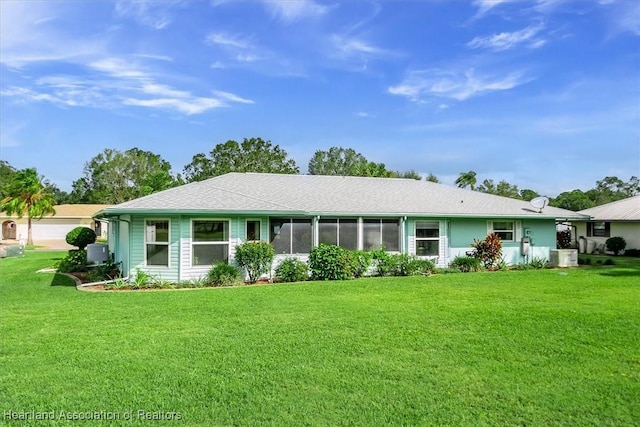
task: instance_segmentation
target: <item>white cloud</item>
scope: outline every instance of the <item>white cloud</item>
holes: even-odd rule
[[[219,91],[214,91],[214,94],[220,98],[230,101],[239,103],[250,104],[254,104],[254,101],[252,100],[240,97],[234,94],[229,92]]]
[[[475,16],[480,17],[486,14],[487,12],[495,7],[500,5],[504,3],[507,3],[515,0],[476,0],[472,3],[478,7],[477,15]]]
[[[325,15],[329,8],[312,0],[297,0],[293,1],[279,0],[264,0],[263,2],[270,11],[273,16],[286,23],[291,23],[301,19]]]
[[[502,51],[512,49],[521,46],[532,48],[539,48],[547,42],[541,38],[536,38],[536,35],[543,29],[543,25],[536,25],[527,27],[521,30],[513,32],[504,32],[485,37],[476,37],[466,45],[471,48],[484,48],[496,51]]]
[[[195,97],[188,99],[165,98],[145,99],[127,98],[122,101],[126,105],[175,110],[188,115],[199,114],[211,109],[223,107],[226,105],[221,100],[213,98],[204,98]]]
[[[172,22],[171,9],[182,2],[168,0],[160,1],[138,0],[121,0],[116,2],[115,7],[116,14],[121,17],[131,18],[143,25],[159,30],[166,28]]]
[[[435,69],[435,70],[412,71],[405,80],[399,84],[388,88],[389,94],[404,96],[415,102],[420,102],[429,97],[448,98],[461,101],[490,92],[510,90],[531,80],[524,77],[522,72],[513,72],[503,76],[477,75],[473,69],[468,69],[463,72],[449,71]]]
[[[206,38],[207,43],[211,44],[231,47],[241,49],[247,49],[251,47],[250,42],[238,36],[234,36],[227,34],[218,32],[209,34]]]

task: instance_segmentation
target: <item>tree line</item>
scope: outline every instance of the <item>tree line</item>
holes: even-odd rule
[[[73,203],[116,204],[187,183],[200,181],[231,172],[249,172],[299,174],[300,168],[284,149],[260,138],[245,138],[241,143],[231,140],[217,145],[208,153],[199,153],[193,156],[191,162],[185,165],[181,173],[173,174],[171,164],[156,153],[135,148],[124,151],[106,149],[85,163],[81,177],[72,183],[72,191],[67,193],[45,179],[32,168],[18,171],[5,161],[0,161],[0,210],[7,212],[17,209],[15,199],[31,200],[24,192],[25,187],[54,204]],[[387,168],[385,164],[373,162],[351,148],[332,147],[327,150],[317,150],[308,163],[308,173],[314,175],[328,175],[422,179],[416,171],[395,171]],[[634,175],[626,182],[616,177],[608,176],[596,182],[596,187],[586,191],[578,189],[561,193],[550,201],[550,205],[576,211],[629,197],[640,193],[640,182]],[[540,195],[534,189],[520,189],[515,185],[502,180],[497,183],[487,178],[478,185],[476,172],[471,170],[460,174],[455,183],[459,187],[481,192],[525,200],[530,200]],[[441,182],[432,172],[423,179],[437,183]],[[30,203],[37,203],[34,198]]]

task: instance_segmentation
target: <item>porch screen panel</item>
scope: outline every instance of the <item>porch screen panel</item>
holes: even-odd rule
[[[277,254],[286,254],[290,253],[291,235],[291,223],[289,219],[270,219],[270,242],[273,246]]]
[[[379,249],[381,242],[381,235],[380,220],[365,219],[363,222],[363,249],[366,250]]]
[[[336,219],[320,219],[318,226],[318,234],[319,232],[318,241],[320,243],[334,245],[338,245],[338,224]]]
[[[398,220],[385,220],[387,219],[381,221],[381,225],[382,243],[384,246],[386,251],[399,251],[400,239],[400,229]]]
[[[292,231],[291,254],[302,253],[306,254],[310,252],[312,247],[312,225],[311,220],[301,219],[292,219]]]
[[[339,245],[344,248],[350,250],[354,250],[358,249],[358,224],[356,219],[339,219]]]

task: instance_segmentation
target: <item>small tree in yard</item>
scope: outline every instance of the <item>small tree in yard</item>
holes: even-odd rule
[[[617,255],[626,248],[626,241],[623,237],[617,236],[616,237],[612,237],[606,240],[605,244],[607,249],[608,250],[614,252],[615,255]]]
[[[255,283],[261,275],[270,272],[275,255],[275,251],[272,245],[262,240],[257,242],[246,242],[236,247],[235,260],[239,267],[244,268],[247,272],[250,283]]]
[[[75,228],[69,232],[66,236],[66,242],[71,245],[78,247],[79,250],[83,250],[90,244],[94,243],[97,237],[95,231],[87,227],[80,226]]]
[[[502,241],[496,233],[490,233],[481,241],[474,239],[474,243],[471,245],[475,250],[474,255],[473,256],[481,261],[486,269],[494,266],[501,257],[502,253]]]

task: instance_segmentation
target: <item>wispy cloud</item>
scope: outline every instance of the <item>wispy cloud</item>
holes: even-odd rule
[[[172,22],[171,9],[183,2],[174,0],[157,1],[143,0],[121,0],[116,2],[115,7],[116,14],[121,17],[131,18],[143,25],[159,30],[166,28]]]
[[[472,68],[462,71],[434,70],[410,71],[406,79],[399,84],[388,88],[388,93],[395,95],[404,96],[415,102],[422,102],[428,97],[447,98],[461,101],[490,92],[509,90],[521,85],[532,79],[525,77],[523,72],[512,72],[503,76],[479,75]]]
[[[489,11],[499,5],[510,2],[515,0],[474,0],[473,4],[479,8],[477,12],[476,17],[481,17]]]
[[[271,13],[273,17],[278,19],[286,23],[291,23],[300,19],[321,16],[325,14],[328,10],[328,7],[312,0],[297,0],[293,1],[273,0],[263,0],[263,2]]]
[[[497,51],[509,50],[518,47],[539,48],[547,42],[542,38],[536,36],[545,27],[542,25],[536,25],[527,27],[521,30],[513,32],[504,32],[484,37],[476,37],[466,45],[471,48],[482,48]]]
[[[209,96],[198,96],[187,90],[179,89],[157,81],[156,77],[152,73],[131,61],[117,57],[109,57],[91,62],[87,67],[91,77],[80,78],[61,75],[38,78],[31,87],[13,86],[2,92],[3,97],[11,98],[20,103],[45,102],[65,107],[86,107],[106,109],[112,109],[124,106],[134,106],[167,110],[189,115],[200,114],[209,110],[228,106],[232,103],[252,104],[253,101],[228,92],[215,91]]]
[[[206,38],[206,42],[209,44],[235,48],[240,49],[247,49],[251,48],[251,43],[245,39],[240,36],[227,34],[222,32],[210,33]]]

